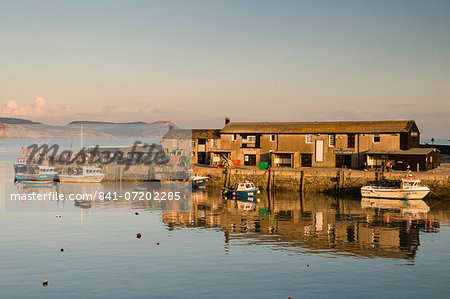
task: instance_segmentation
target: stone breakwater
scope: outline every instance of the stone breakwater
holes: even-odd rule
[[[283,169],[261,170],[257,169],[230,169],[229,180],[230,184],[243,180],[250,180],[259,188],[263,190],[281,190],[303,192],[327,193],[331,194],[336,193],[359,193],[361,186],[375,184],[379,183],[383,180],[389,183],[395,180],[400,180],[406,176],[406,172],[393,172],[383,173],[371,171],[324,169],[285,170]],[[423,184],[429,187],[433,191],[427,196],[442,197],[450,200],[450,175],[436,174],[425,172],[423,173],[413,173],[414,179],[421,179]],[[216,187],[223,187],[227,173],[223,169],[213,168],[194,167],[194,171],[199,171],[204,175],[208,175],[210,179],[207,186]]]

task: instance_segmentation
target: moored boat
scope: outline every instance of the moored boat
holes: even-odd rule
[[[202,188],[206,187],[206,184],[209,178],[210,177],[204,176],[196,172],[193,172],[191,176],[190,180],[192,183],[192,187],[195,188]]]
[[[102,181],[105,175],[99,171],[102,169],[96,167],[90,166],[84,166],[80,168],[74,168],[76,169],[70,168],[68,170],[68,174],[60,174],[59,177],[60,182],[66,182],[89,183],[97,183]]]
[[[411,178],[406,179],[402,179],[399,186],[390,187],[378,186],[365,186],[361,188],[361,193],[362,197],[373,198],[403,199],[421,199],[425,197],[430,191],[428,187],[420,185],[421,180],[415,180]]]
[[[234,187],[230,188],[222,188],[221,192],[223,197],[231,198],[244,197],[251,197],[261,192],[255,187],[255,184],[249,181],[243,181],[235,183]]]
[[[25,164],[18,164],[14,166],[15,170],[15,181],[53,181],[57,178],[58,174],[55,170],[55,168],[50,166],[31,164],[33,165]]]

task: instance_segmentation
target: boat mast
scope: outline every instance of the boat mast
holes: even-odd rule
[[[83,137],[84,126],[85,125],[81,124],[80,131],[80,136],[81,150],[84,146],[84,141],[83,143],[84,135]]]

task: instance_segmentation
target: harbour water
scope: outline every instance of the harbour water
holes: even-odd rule
[[[191,298],[258,298],[345,297],[424,297],[445,298],[450,294],[448,289],[450,256],[450,206],[441,202],[413,201],[407,202],[362,200],[358,197],[336,198],[320,195],[289,193],[261,194],[252,200],[227,200],[220,198],[220,190],[210,189],[193,192],[188,205],[171,207],[121,200],[113,202],[97,201],[82,206],[72,201],[38,201],[32,203],[33,209],[10,207],[8,192],[24,192],[8,177],[2,177],[0,228],[0,298],[139,298],[158,297]],[[134,189],[138,183],[108,184],[96,186],[79,184],[74,189],[87,194],[98,188],[123,192]],[[48,287],[43,287],[42,280],[48,280]],[[24,207],[31,204],[18,202]],[[64,188],[59,184],[53,188]]]

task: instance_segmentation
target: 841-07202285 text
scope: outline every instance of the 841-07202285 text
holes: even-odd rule
[[[139,200],[143,201],[144,200],[153,200],[157,201],[174,200],[180,200],[182,195],[180,191],[170,192],[160,191],[162,192],[156,191],[151,192],[137,191],[133,191],[129,192],[125,192],[121,194],[117,192],[98,192],[98,200],[116,200],[123,199],[132,201]]]
[[[116,200],[139,201],[151,200],[158,201],[177,201],[186,198],[186,195],[179,191],[129,191],[121,193],[116,191],[108,192],[101,192],[97,191],[92,193],[62,193],[58,192],[38,193],[34,192],[21,194],[10,194],[10,200],[16,201],[33,200],[31,201],[54,200],[84,200],[97,201],[95,200],[103,201]]]

